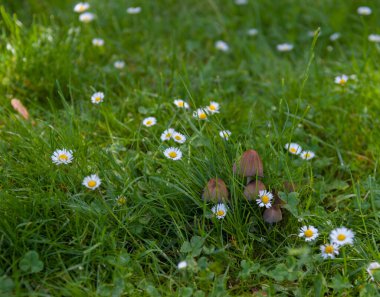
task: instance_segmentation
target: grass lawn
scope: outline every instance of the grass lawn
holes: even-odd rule
[[[380,151],[380,34],[380,1],[332,1],[202,0],[111,1],[89,0],[90,7],[66,0],[2,0],[0,15],[0,296],[292,296],[380,296],[380,184],[378,170]]]

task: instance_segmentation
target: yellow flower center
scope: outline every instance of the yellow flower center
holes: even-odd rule
[[[178,107],[183,107],[184,106],[184,102],[182,101],[181,101],[177,103]]]
[[[166,138],[170,138],[171,137],[171,133],[167,133],[166,136]]]
[[[340,79],[339,83],[340,85],[344,85],[346,82],[346,80],[342,78],[343,79]]]
[[[225,213],[225,211],[223,210],[218,210],[216,213],[217,216],[223,216]]]
[[[265,195],[261,197],[261,201],[265,204],[267,204],[270,200],[270,198],[266,195]]]
[[[332,254],[334,251],[334,247],[331,245],[327,245],[325,248],[325,253],[330,254]]]
[[[150,121],[149,119],[147,122],[146,120],[146,125],[151,125],[152,123],[151,119]]]
[[[200,115],[199,113],[199,118],[203,120],[207,118],[207,117],[206,113],[201,113]]]
[[[60,156],[59,154],[59,159],[63,161],[67,161],[68,160],[68,156],[65,154],[61,154]]]
[[[305,237],[308,237],[309,238],[313,236],[313,231],[309,229],[304,232]]]
[[[290,152],[295,153],[297,152],[296,148],[292,147],[291,149],[290,147]]]
[[[88,185],[90,188],[95,187],[97,183],[95,182],[97,181],[91,180],[88,182]]]
[[[347,237],[343,234],[339,234],[337,237],[338,240],[341,241],[345,240],[346,238]]]
[[[168,152],[170,153],[168,154],[170,158],[174,158],[177,157],[177,153],[173,151],[172,152]]]
[[[175,137],[176,140],[181,140],[182,138],[182,137],[178,135],[176,136]]]
[[[96,97],[95,100],[97,102],[101,101],[103,99],[100,97]]]
[[[305,158],[309,158],[310,157],[310,153],[305,153]]]
[[[216,106],[215,105],[211,105],[210,104],[209,109],[214,111],[215,109],[216,111]]]

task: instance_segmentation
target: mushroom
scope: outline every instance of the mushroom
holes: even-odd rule
[[[227,188],[223,180],[219,178],[213,178],[211,179],[210,179],[205,187],[202,195],[202,199],[206,201],[222,202],[226,202],[228,199],[229,193]]]
[[[266,190],[264,183],[259,180],[252,180],[254,181],[250,181],[246,186],[244,190],[244,195],[247,199],[248,200],[254,200],[258,196],[260,191]]]
[[[248,177],[248,183],[251,181],[252,177],[263,177],[263,165],[259,155],[255,150],[250,149],[250,150],[245,151],[240,159],[236,165],[236,163],[234,164],[233,169],[234,173],[238,172],[237,173],[245,177]]]

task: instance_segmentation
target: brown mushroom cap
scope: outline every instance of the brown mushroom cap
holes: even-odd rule
[[[264,221],[268,223],[276,223],[282,220],[282,213],[280,207],[276,205],[274,205],[270,208],[268,208],[264,210],[263,217]]]
[[[262,177],[263,175],[263,165],[261,159],[259,155],[256,151],[251,149],[244,152],[242,156],[237,165],[235,163],[234,166],[233,171],[243,176],[248,177],[258,176]]]
[[[254,180],[247,184],[247,185],[244,190],[244,195],[248,200],[252,200],[256,198],[259,194],[259,192],[265,190],[266,188],[264,184],[264,183],[259,180]]]
[[[223,180],[219,178],[211,178],[204,189],[202,196],[202,200],[203,199],[207,201],[220,202],[226,202],[228,199],[229,193],[227,188]]]

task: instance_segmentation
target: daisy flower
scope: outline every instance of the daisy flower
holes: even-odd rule
[[[292,44],[286,43],[282,43],[284,44],[278,44],[277,46],[277,50],[281,52],[287,52],[292,50],[294,46]]]
[[[154,126],[157,122],[156,118],[154,117],[147,117],[149,118],[145,118],[143,121],[143,125],[147,127],[149,127]]]
[[[349,79],[348,76],[343,74],[343,75],[335,77],[334,83],[335,81],[335,83],[340,85],[343,86],[347,83],[348,79]]]
[[[302,148],[299,144],[295,143],[288,143],[285,145],[285,149],[287,149],[290,153],[298,155],[301,153],[302,149]]]
[[[273,205],[271,203],[273,198],[273,194],[270,192],[265,190],[261,190],[260,192],[259,190],[259,199],[256,199],[257,204],[261,207],[264,207],[269,208]]]
[[[371,34],[368,36],[368,40],[371,42],[379,43],[380,41],[380,35],[378,34]]]
[[[212,211],[216,217],[218,219],[222,219],[226,216],[227,210],[227,208],[225,204],[221,203],[218,204],[212,207]]]
[[[219,103],[213,101],[212,100],[208,106],[207,105],[207,109],[211,114],[215,113],[219,113]]]
[[[95,19],[95,15],[94,14],[89,12],[87,12],[80,14],[79,19],[79,20],[84,23],[88,23],[94,20]]]
[[[304,226],[300,228],[299,238],[300,237],[304,237],[306,242],[313,241],[317,238],[319,234],[317,229],[314,227],[310,225],[311,226]]]
[[[187,261],[182,261],[178,263],[177,266],[177,267],[179,270],[184,269],[188,266]]]
[[[125,205],[127,201],[126,197],[122,195],[121,195],[117,197],[116,201],[119,206]]]
[[[303,151],[300,155],[301,158],[305,160],[309,160],[315,157],[315,153],[311,151]]]
[[[81,2],[77,3],[74,7],[74,12],[78,13],[82,13],[89,9],[90,8],[90,4],[85,2]]]
[[[172,128],[170,128],[166,130],[161,134],[161,137],[160,137],[162,141],[170,140],[175,132],[176,131]]]
[[[224,140],[228,140],[230,135],[231,135],[231,131],[227,130],[223,130],[219,132],[220,138],[221,136]]]
[[[359,15],[363,15],[366,16],[371,14],[372,12],[371,8],[366,6],[360,6],[362,7],[358,7],[357,12]]]
[[[194,117],[198,118],[202,120],[206,120],[208,116],[207,117],[208,111],[209,110],[202,108],[200,108],[195,111],[194,110],[193,117]]]
[[[113,64],[116,69],[123,69],[125,66],[125,62],[120,60],[116,61],[115,60],[114,64]]]
[[[178,99],[174,100],[174,103],[177,107],[182,108],[188,109],[189,108],[189,104],[183,100],[181,99]]]
[[[225,42],[220,40],[215,42],[215,47],[216,49],[224,52],[228,52],[229,50],[229,45]]]
[[[330,238],[331,242],[335,243],[340,246],[348,244],[353,244],[354,236],[354,234],[352,230],[348,229],[345,227],[339,227],[341,228],[334,229],[330,234]]]
[[[127,13],[130,14],[139,14],[141,11],[141,7],[130,7],[128,8],[127,9]]]
[[[57,150],[56,149],[51,157],[53,163],[57,165],[64,164],[68,164],[72,162],[73,158],[73,154],[72,150],[60,149]]]
[[[342,35],[338,32],[337,32],[335,33],[334,33],[329,37],[330,41],[334,41],[338,40],[341,36]]]
[[[244,5],[248,4],[248,0],[235,0],[235,4],[238,5]]]
[[[321,254],[324,259],[331,258],[331,259],[335,258],[336,255],[339,255],[339,248],[337,244],[333,243],[327,243],[329,244],[322,245],[320,246]]]
[[[372,281],[374,281],[373,273],[376,271],[380,270],[380,264],[377,262],[374,262],[370,263],[367,269],[367,271],[370,276]]]
[[[100,186],[101,182],[100,178],[96,174],[92,174],[92,175],[85,177],[82,183],[82,185],[83,185],[92,190],[94,190]]]
[[[186,136],[178,132],[174,132],[174,134],[172,136],[173,140],[178,143],[182,143],[181,144],[185,142],[186,140]]]
[[[252,29],[248,29],[247,34],[247,35],[252,36],[256,36],[258,33],[258,29],[254,28],[250,28]]]
[[[168,148],[163,152],[166,157],[173,160],[180,160],[182,157],[182,153],[180,149],[172,147]]]
[[[97,92],[93,94],[91,98],[91,102],[94,104],[98,104],[102,102],[103,102],[104,98],[104,93],[102,92]]]
[[[92,39],[92,42],[93,46],[102,47],[104,44],[104,40],[100,38],[96,38]]]

